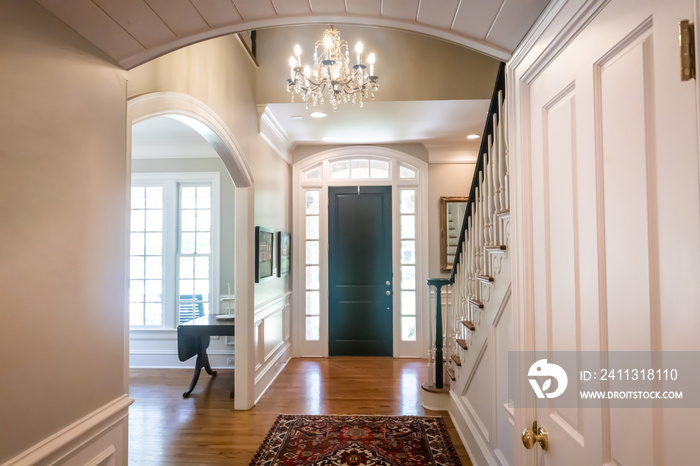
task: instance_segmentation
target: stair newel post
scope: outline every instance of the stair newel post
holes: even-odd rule
[[[435,378],[434,383],[434,388],[441,389],[444,387],[444,369],[443,346],[443,327],[442,304],[442,287],[449,284],[449,280],[445,279],[427,279],[428,286],[434,287],[435,293],[435,302],[434,313],[431,308],[431,322],[434,322],[434,332],[431,336],[432,340],[431,345],[434,349],[434,359],[435,369],[434,374]]]

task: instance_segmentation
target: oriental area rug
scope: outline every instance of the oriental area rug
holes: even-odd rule
[[[251,462],[250,466],[281,466],[304,465],[327,466],[386,466],[393,465],[406,466],[433,465],[446,466],[461,465],[446,429],[443,419],[439,417],[395,416],[362,416],[358,415],[324,416],[280,415]]]

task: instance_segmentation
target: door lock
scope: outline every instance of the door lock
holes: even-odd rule
[[[534,447],[535,443],[538,443],[542,449],[546,451],[548,448],[548,435],[546,429],[537,426],[537,421],[534,421],[532,427],[532,431],[529,427],[525,429],[522,434],[522,443],[528,450]]]

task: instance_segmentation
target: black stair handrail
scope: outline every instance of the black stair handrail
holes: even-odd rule
[[[498,95],[501,91],[505,102],[505,62],[500,62],[495,85],[489,108],[484,130],[482,137],[476,164],[467,203],[465,214],[463,220],[454,261],[452,267],[449,283],[454,284],[457,267],[468,227],[468,221],[472,211],[472,206],[475,201],[475,195],[479,180],[479,175],[483,172],[488,150],[488,136],[493,136],[494,132],[493,121],[493,115],[497,115],[499,124],[501,120]]]

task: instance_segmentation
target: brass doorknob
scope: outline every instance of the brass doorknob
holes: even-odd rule
[[[548,435],[546,429],[537,426],[537,421],[534,421],[533,424],[532,429],[528,428],[525,429],[522,434],[522,441],[524,446],[528,449],[534,448],[535,443],[538,443],[542,449],[546,451],[548,448]]]

